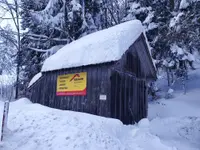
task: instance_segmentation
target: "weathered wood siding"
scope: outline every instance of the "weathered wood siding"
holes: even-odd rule
[[[150,69],[148,64],[149,60],[147,59],[147,55],[144,55],[145,52],[147,47],[144,44],[143,38],[142,34],[135,42],[134,44],[129,47],[129,48],[123,56],[121,60],[116,63],[112,68],[111,81],[111,117],[119,119],[123,121],[123,123],[127,124],[131,124],[135,122],[137,122],[143,118],[147,117],[147,95],[146,81],[146,77],[149,76],[148,70]]]
[[[89,113],[96,115],[115,118],[119,119],[125,124],[131,124],[137,122],[141,119],[147,117],[147,95],[146,80],[155,76],[155,71],[146,45],[144,36],[142,34],[129,48],[119,61],[101,64],[85,66],[60,70],[49,72],[44,72],[42,76],[35,84],[31,86],[29,94],[31,101],[45,105],[51,107],[66,110],[70,110]],[[56,91],[57,79],[58,75],[61,75],[75,73],[79,73],[82,72],[87,72],[87,96],[56,96]],[[107,95],[107,100],[103,101],[99,99],[100,94]]]
[[[107,63],[109,64],[94,65],[85,67],[81,67],[72,69],[67,69],[56,71],[43,73],[43,75],[37,83],[32,86],[30,90],[31,90],[29,97],[33,102],[42,104],[53,108],[57,108],[65,110],[72,110],[76,111],[89,113],[97,115],[109,117],[110,115],[110,85],[109,70],[108,68],[114,63]],[[79,73],[82,72],[87,72],[87,95],[85,96],[56,96],[56,91],[57,79],[58,75],[61,75],[75,73]],[[99,100],[100,93],[101,94],[107,95],[107,100],[105,101]]]

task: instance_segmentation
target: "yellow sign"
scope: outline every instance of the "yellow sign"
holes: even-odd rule
[[[68,95],[66,96],[73,95],[86,95],[87,76],[87,73],[85,72],[81,72],[83,73],[69,74],[65,75],[61,75],[57,77],[57,90],[56,94],[59,96],[64,96]]]

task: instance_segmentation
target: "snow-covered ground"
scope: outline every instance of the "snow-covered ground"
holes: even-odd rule
[[[175,84],[175,91],[173,99],[164,99],[154,102],[150,102],[149,107],[149,115],[148,119],[144,119],[135,125],[124,126],[119,120],[106,118],[82,113],[52,109],[38,104],[33,104],[26,99],[22,99],[11,103],[10,109],[8,126],[9,130],[5,136],[4,142],[0,144],[0,150],[33,150],[37,149],[42,150],[119,150],[200,150],[200,71],[198,67],[197,70],[191,71],[187,85],[187,94],[183,96],[182,88]],[[0,121],[2,118],[3,102],[0,101]]]
[[[187,93],[184,96],[181,83],[175,84],[173,88],[175,89],[174,98],[169,100],[164,99],[154,102],[149,103],[149,112],[150,128],[150,132],[155,135],[156,135],[167,145],[175,146],[179,150],[200,150],[200,93],[200,66],[196,65],[197,70],[191,71],[190,70],[189,79],[186,84]],[[161,81],[160,85],[163,89],[161,90],[167,89],[161,84],[168,85]]]
[[[37,149],[42,150],[63,150],[67,149],[72,150],[151,150],[176,150],[171,147],[164,145],[157,136],[150,133],[149,126],[149,121],[146,119],[142,120],[138,125],[130,126],[124,126],[119,120],[111,119],[104,118],[82,113],[67,111],[63,111],[49,108],[42,106],[38,104],[31,104],[27,99],[23,99],[11,103],[9,118],[9,123],[8,127],[10,131],[5,137],[4,141],[1,145],[0,149],[7,150],[33,150]],[[0,106],[2,110],[3,104],[1,101]]]

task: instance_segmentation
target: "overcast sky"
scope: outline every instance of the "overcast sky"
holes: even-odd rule
[[[12,19],[1,19],[2,17],[5,18],[11,18],[11,14],[10,13],[5,11],[4,9],[0,8],[0,26],[3,27],[4,27],[9,24],[10,26],[11,24],[11,26],[15,31],[15,28],[14,23]],[[11,0],[7,0],[11,3],[13,1]],[[2,5],[1,3],[0,5]]]

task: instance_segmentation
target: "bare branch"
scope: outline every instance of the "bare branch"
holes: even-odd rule
[[[116,20],[116,19],[110,8],[107,8],[110,14],[116,25],[120,23]]]
[[[17,30],[19,28],[15,19],[15,17],[13,11],[12,12],[13,7],[11,7],[11,6],[8,2],[7,0],[4,0],[4,2],[8,8],[9,12],[11,15],[13,19],[14,24],[15,24]],[[16,7],[17,7],[17,6],[16,5]]]
[[[7,20],[11,20],[14,18],[10,17],[4,17],[0,16],[0,19]],[[14,19],[17,19],[16,16]],[[18,18],[21,19],[23,18]]]
[[[66,39],[53,38],[43,35],[29,34],[28,34],[24,36],[28,36],[26,37],[32,40],[39,41],[45,41],[50,40],[54,41],[67,42],[70,40]]]
[[[38,52],[46,53],[47,52],[51,50],[49,50],[37,49],[38,48],[27,47],[28,49]]]

